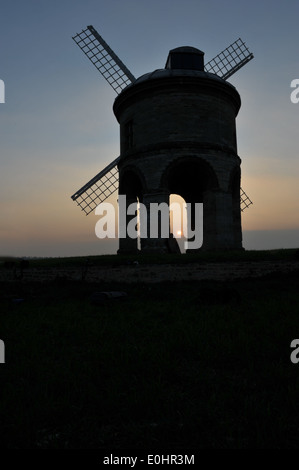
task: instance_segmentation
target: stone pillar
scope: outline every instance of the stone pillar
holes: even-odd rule
[[[140,213],[141,249],[142,252],[146,252],[153,253],[151,252],[163,253],[168,251],[167,245],[167,241],[169,237],[169,194],[164,192],[162,193],[151,193],[143,195],[143,203],[146,209],[146,213]],[[162,211],[158,210],[159,206]]]
[[[136,216],[137,212],[132,215],[127,215],[127,210],[129,205],[137,202],[136,198],[126,198],[125,205],[123,202],[119,204],[119,248],[117,252],[119,254],[134,254],[138,252],[137,243],[137,236],[135,239],[129,237],[127,231],[128,225]]]
[[[233,199],[233,225],[234,239],[234,243],[236,247],[236,249],[243,249],[242,242],[242,229],[241,218],[240,197],[240,189],[238,194],[239,194],[237,199]]]
[[[187,248],[186,252],[188,252],[192,253],[196,248],[194,248],[195,236],[195,234],[191,235],[190,231],[190,229],[193,234],[195,229],[196,216],[195,212],[196,210],[196,206],[194,202],[187,202],[189,209],[187,213],[188,221],[187,220],[188,234],[188,247],[190,242],[190,247]]]
[[[232,250],[241,248],[240,244],[236,242],[236,233],[234,229],[233,219],[232,194],[219,189],[205,191],[203,201],[203,241],[202,250]]]
[[[197,250],[202,250],[203,236],[203,221],[202,206],[203,206],[202,202],[198,203],[188,202],[187,206],[188,208],[187,214],[188,220],[188,238],[187,243],[188,241],[186,252],[191,253]]]

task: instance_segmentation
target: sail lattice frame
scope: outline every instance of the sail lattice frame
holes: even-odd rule
[[[241,210],[242,212],[251,205],[253,204],[253,203],[242,188],[240,188],[240,204]]]
[[[93,211],[99,204],[103,202],[112,194],[117,190],[119,185],[118,182],[119,179],[118,174],[118,169],[117,165],[120,157],[118,157],[74,194],[71,198],[80,206],[82,211],[87,215]]]
[[[92,25],[86,28],[72,38],[88,58],[104,77],[116,92],[118,94],[127,86],[135,81],[135,77],[133,75],[95,29]]]
[[[216,56],[205,65],[205,71],[216,74],[216,75],[225,80],[231,76],[248,62],[254,58],[253,54],[249,50],[243,41],[239,38],[233,43]]]

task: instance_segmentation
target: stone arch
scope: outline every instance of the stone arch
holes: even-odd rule
[[[209,210],[214,200],[214,194],[219,188],[219,182],[215,171],[211,165],[203,158],[196,156],[185,156],[174,160],[164,171],[161,180],[161,186],[167,190],[171,194],[178,194],[183,198],[189,207],[188,216],[189,220],[188,222],[189,244],[192,249],[197,249],[201,246],[197,244],[197,240],[208,238],[208,234],[213,223]],[[203,216],[201,215],[203,207]],[[203,203],[203,206],[198,205]]]
[[[166,188],[169,192],[169,194],[177,194],[184,198],[186,202],[203,202],[203,193],[207,190],[215,189],[219,188],[219,184],[217,176],[213,168],[207,161],[202,158],[193,156],[181,157],[172,162],[163,172],[161,180],[161,187]]]
[[[126,195],[128,199],[134,199],[138,198],[141,202],[143,198],[143,194],[147,191],[146,186],[145,179],[143,175],[135,166],[131,166],[127,166],[119,171],[119,194]]]

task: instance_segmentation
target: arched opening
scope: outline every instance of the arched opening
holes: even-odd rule
[[[125,171],[120,171],[119,180],[119,194],[125,195],[130,199],[137,199],[137,198],[141,199],[144,191],[144,186],[141,175],[137,174],[136,170],[129,167],[124,170]]]
[[[181,253],[186,253],[186,244],[188,240],[188,232],[190,232],[190,228],[188,231],[188,216],[189,210],[187,210],[187,204],[184,198],[177,194],[171,194],[169,199],[170,217],[170,231],[173,235],[174,239],[175,238]],[[198,244],[201,248],[203,240],[203,206],[202,202],[197,204],[199,225],[196,235]]]
[[[118,253],[134,253],[141,249],[140,232],[139,203],[143,201],[144,187],[145,187],[142,176],[138,174],[135,169],[129,167],[121,171],[120,169],[119,184],[119,212],[118,216],[119,238],[119,248]]]
[[[185,203],[188,209],[185,213],[187,229],[184,230],[184,238],[188,239],[188,243],[184,243],[184,248],[197,249],[201,248],[204,240],[209,234],[210,216],[209,210],[205,210],[205,206],[210,208],[211,193],[219,188],[217,177],[211,166],[202,158],[194,157],[185,157],[174,162],[167,168],[162,178],[162,186],[167,188],[172,196],[170,202],[175,201],[178,194]]]

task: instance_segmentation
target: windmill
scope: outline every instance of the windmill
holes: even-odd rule
[[[99,34],[92,25],[74,36],[73,39],[79,47],[116,92],[120,96],[124,90],[133,85],[138,83],[138,81]],[[119,156],[114,160],[71,196],[72,200],[77,202],[83,212],[87,215],[93,211],[97,206],[117,190],[119,186],[119,165],[121,157]],[[253,58],[253,54],[250,53],[244,42],[239,38],[206,64],[202,69],[211,76],[212,74],[224,82]],[[166,64],[166,68],[180,68],[180,65],[172,66],[171,59],[173,64],[180,56],[184,61],[187,56],[192,57],[202,62],[203,67],[203,53],[192,48],[185,47],[172,50]],[[239,201],[241,212],[253,203],[239,185],[240,191],[240,197]],[[186,67],[193,69],[197,67],[191,64]],[[180,55],[183,52],[189,52],[184,56]],[[130,133],[128,126],[125,132]],[[193,53],[197,51],[197,55]]]

